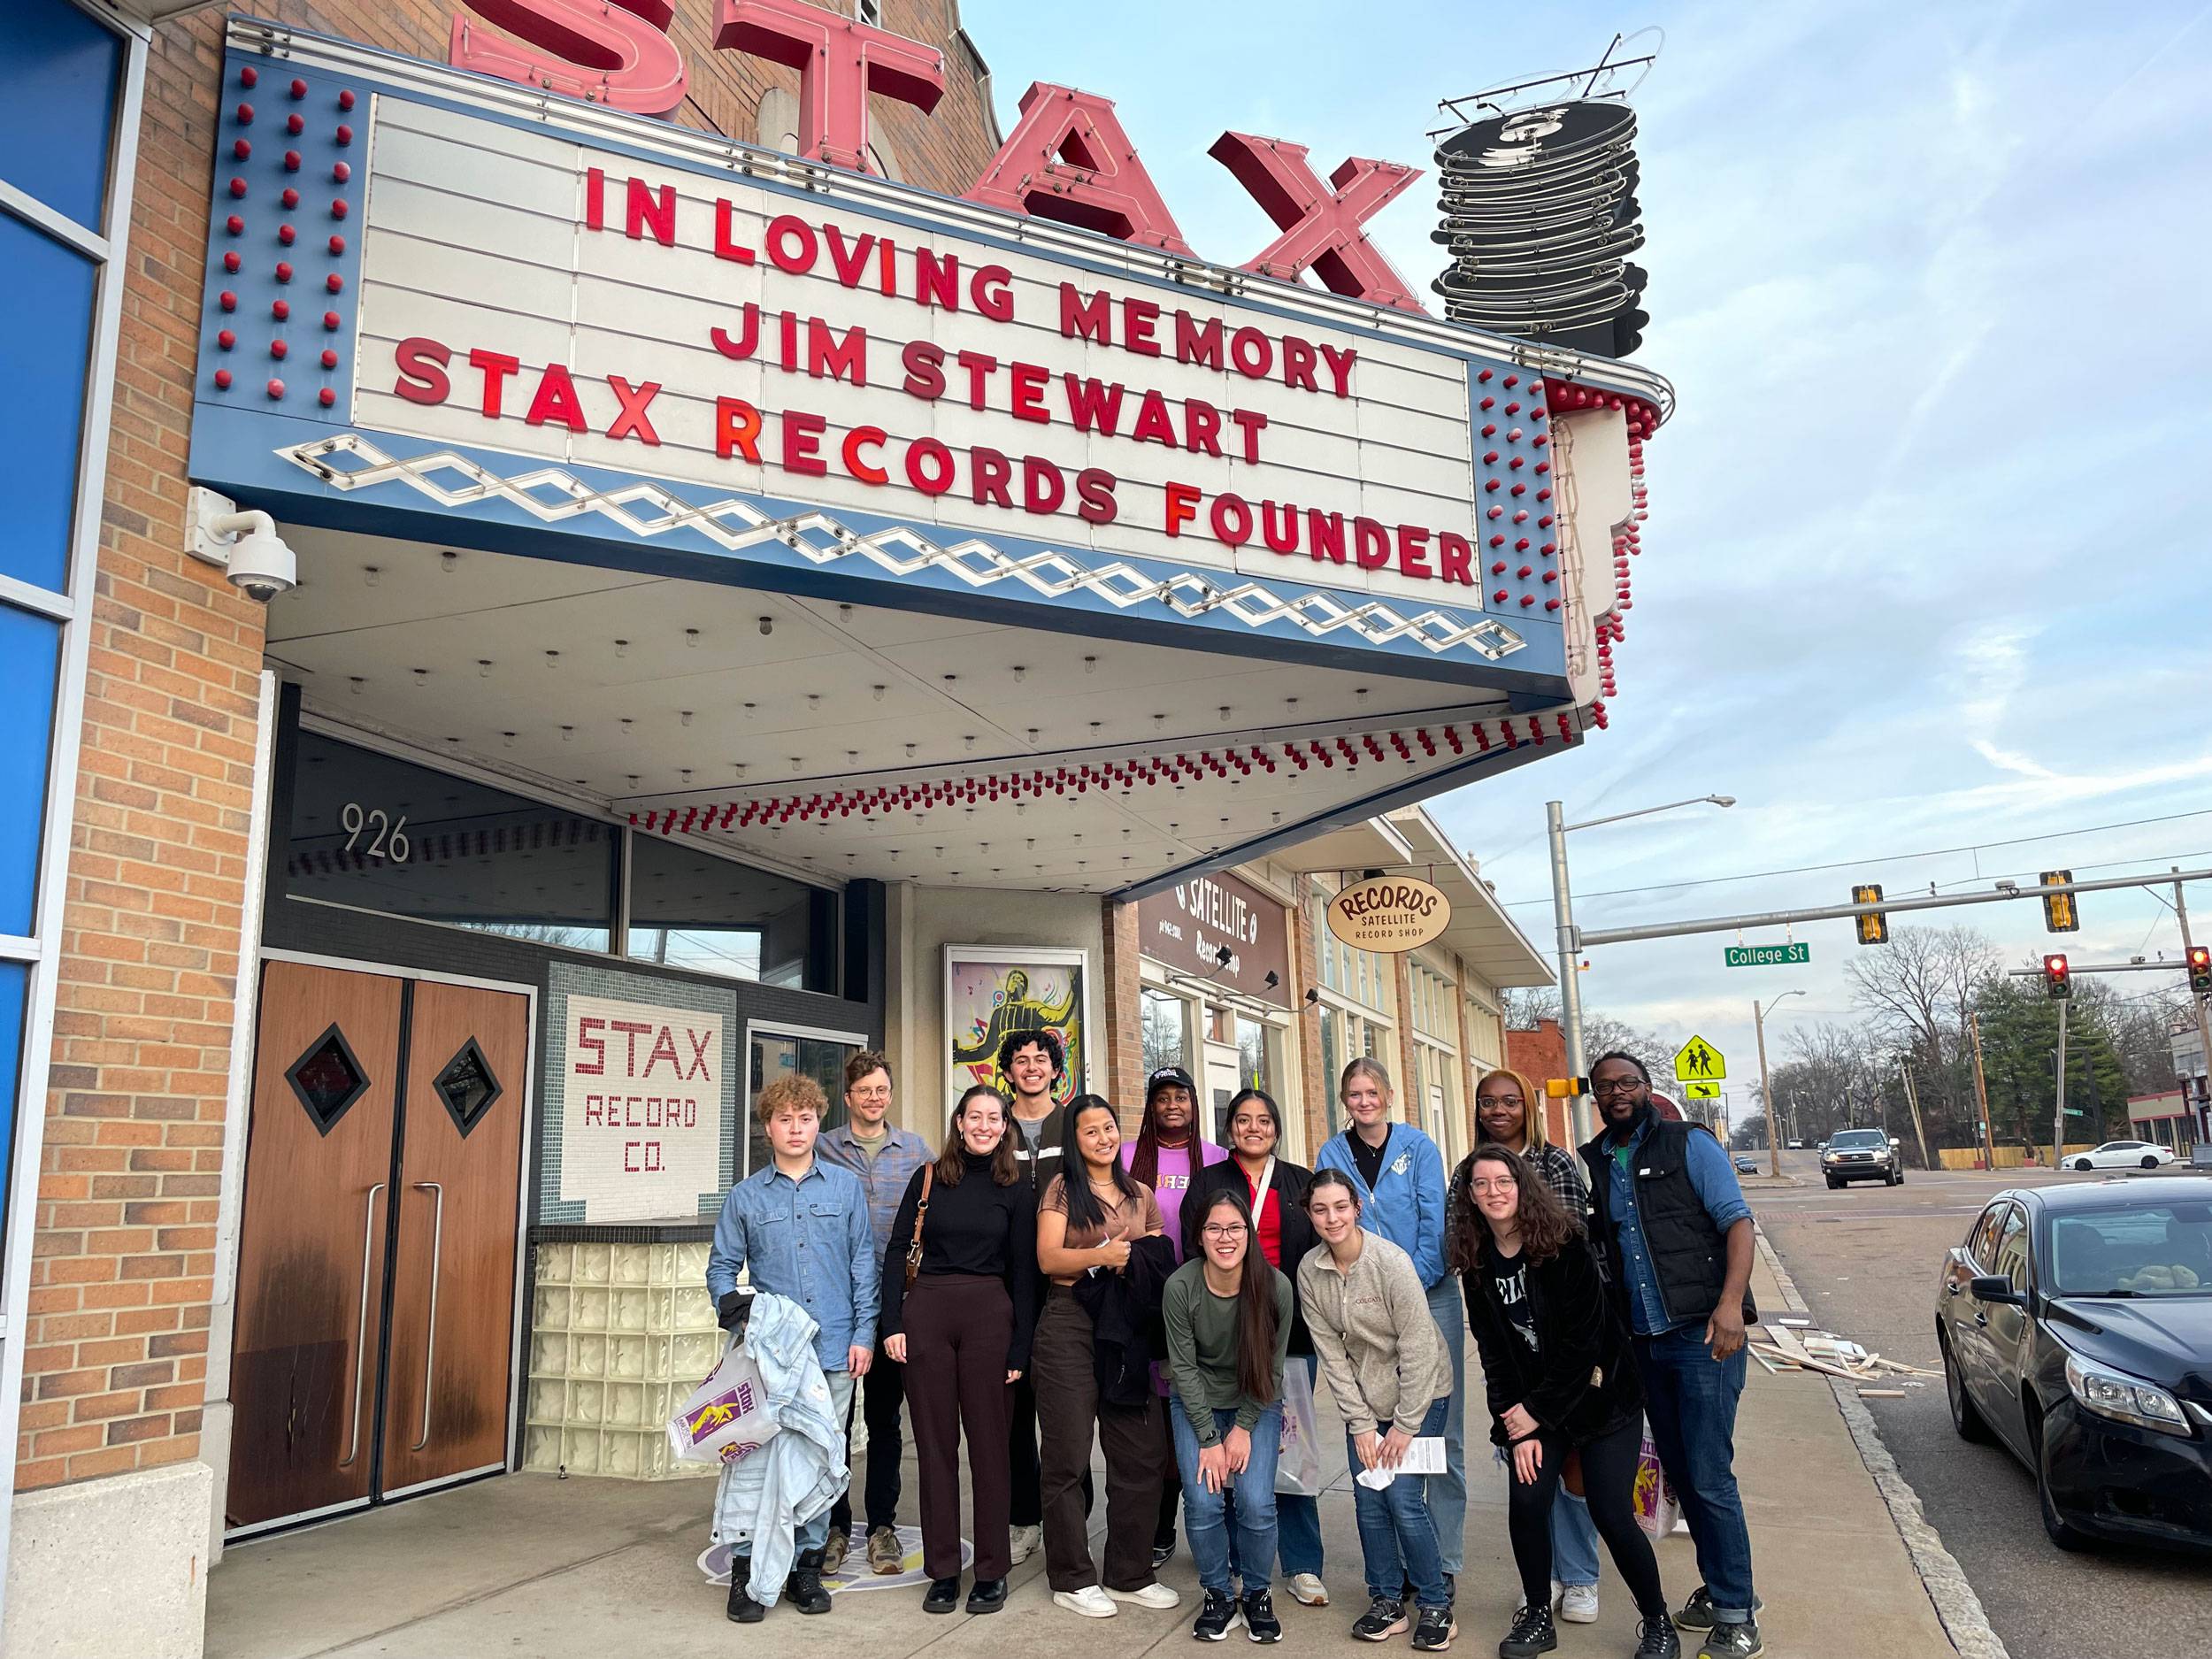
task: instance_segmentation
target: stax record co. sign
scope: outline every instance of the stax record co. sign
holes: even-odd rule
[[[448,58],[453,65],[645,115],[667,116],[682,104],[689,81],[682,53],[669,35],[676,10],[671,0],[470,0],[471,9],[500,30],[463,14],[453,18]],[[1021,98],[1021,119],[964,198],[1001,210],[1065,223],[1171,254],[1195,257],[1106,97],[1038,81]],[[715,0],[715,47],[759,57],[797,72],[802,85],[796,150],[806,159],[867,173],[869,95],[933,111],[946,89],[942,54],[927,45],[823,9],[810,0]],[[1240,268],[1271,279],[1293,282],[1309,269],[1334,294],[1417,313],[1423,307],[1360,227],[1421,175],[1416,168],[1368,158],[1347,157],[1324,183],[1308,164],[1302,145],[1227,131],[1210,148],[1278,226],[1280,234]]]

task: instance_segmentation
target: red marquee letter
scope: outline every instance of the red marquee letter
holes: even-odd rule
[[[674,12],[671,0],[465,0],[471,10],[518,38],[473,38],[469,19],[457,13],[451,19],[449,62],[458,67],[649,115],[667,116],[681,104],[688,81],[680,52],[666,34]]]
[[[1277,280],[1294,282],[1310,266],[1333,293],[1414,312],[1424,309],[1390,264],[1359,227],[1420,176],[1420,169],[1360,157],[1347,158],[1330,177],[1334,191],[1323,185],[1307,164],[1307,148],[1287,142],[1228,131],[1208,151],[1228,168],[1284,234],[1241,269]]]
[[[830,12],[805,0],[719,0],[716,46],[764,58],[799,72],[802,87],[797,134],[800,155],[854,171],[867,173],[867,94],[873,92],[931,112],[945,91],[941,54],[924,44]]]
[[[1174,253],[1192,255],[1171,215],[1116,117],[1112,102],[1102,97],[1042,81],[1033,82],[1020,101],[1021,119],[965,199],[1019,214],[1048,219]]]

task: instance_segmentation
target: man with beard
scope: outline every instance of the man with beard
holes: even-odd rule
[[[1017,1159],[1033,1209],[1055,1177],[1068,1166],[1065,1117],[1055,1095],[1066,1070],[1061,1037],[1048,1026],[1021,1026],[1007,1032],[997,1053],[998,1071],[1010,1081],[1013,1093],[1010,1124]],[[1042,1494],[1036,1401],[1033,1375],[1025,1372],[1013,1386],[1010,1427],[1011,1502],[1010,1542],[1012,1563],[1018,1565],[1041,1547]],[[1039,1278],[1039,1298],[1041,1306],[1045,1280]]]
[[[1145,1105],[1138,1136],[1122,1147],[1120,1159],[1136,1181],[1154,1191],[1168,1239],[1182,1258],[1181,1205],[1200,1170],[1227,1159],[1227,1149],[1204,1141],[1196,1128],[1196,1088],[1191,1075],[1180,1066],[1170,1065],[1155,1070],[1148,1080]],[[1182,1492],[1171,1440],[1164,1440],[1162,1463],[1166,1472],[1153,1550],[1156,1569],[1172,1556],[1176,1544],[1176,1516]],[[1164,1397],[1169,1391],[1165,1370],[1155,1365],[1156,1390]]]
[[[1603,1128],[1580,1152],[1588,1171],[1593,1210],[1592,1237],[1607,1262],[1610,1288],[1627,1315],[1652,1437],[1690,1525],[1703,1583],[1674,1618],[1682,1629],[1706,1632],[1697,1659],[1756,1659],[1762,1653],[1747,1521],[1732,1466],[1733,1423],[1746,1376],[1745,1328],[1758,1317],[1747,1289],[1754,1252],[1754,1223],[1725,1150],[1704,1126],[1663,1120],[1654,1111],[1647,1071],[1636,1057],[1615,1051],[1592,1066],[1591,1088]]]

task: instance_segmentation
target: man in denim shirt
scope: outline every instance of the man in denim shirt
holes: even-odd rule
[[[1698,1659],[1755,1659],[1763,1651],[1757,1626],[1747,1526],[1732,1464],[1732,1437],[1738,1402],[1746,1380],[1745,1328],[1757,1316],[1747,1290],[1755,1246],[1752,1216],[1724,1148],[1703,1126],[1657,1119],[1651,1102],[1648,1073],[1634,1056],[1614,1052],[1592,1066],[1591,1088],[1605,1128],[1581,1150],[1591,1179],[1594,1240],[1606,1259],[1615,1295],[1629,1325],[1646,1394],[1650,1432],[1689,1523],[1703,1582],[1675,1618],[1679,1627],[1707,1632]]]
[[[756,1107],[772,1153],[771,1161],[730,1189],[718,1219],[706,1272],[707,1285],[726,1328],[740,1306],[737,1277],[749,1266],[752,1289],[782,1296],[803,1308],[818,1324],[817,1355],[829,1385],[834,1419],[849,1420],[854,1381],[872,1368],[878,1316],[880,1271],[862,1184],[850,1171],[823,1162],[814,1155],[826,1098],[813,1079],[795,1075],[765,1087]],[[786,1583],[785,1596],[803,1613],[826,1613],[832,1602],[820,1580],[830,1517],[826,1514],[800,1528],[798,1563]],[[747,1569],[733,1562],[728,1614],[736,1622],[757,1622],[767,1610],[746,1594]]]

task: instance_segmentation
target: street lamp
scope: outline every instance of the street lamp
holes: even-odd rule
[[[1570,824],[1564,822],[1563,803],[1555,800],[1546,803],[1562,995],[1562,1023],[1570,1076],[1579,1079],[1586,1073],[1578,974],[1575,965],[1579,943],[1573,919],[1564,836],[1569,833],[1693,805],[1709,803],[1726,809],[1737,803],[1734,796],[1710,795]],[[1586,1140],[1596,1132],[1587,1095],[1579,1095],[1573,1105],[1578,1140]]]
[[[1779,1178],[1779,1143],[1776,1133],[1776,1119],[1768,1076],[1768,1070],[1763,1035],[1763,1011],[1759,1002],[1755,999],[1754,1007],[1756,1043],[1761,1076],[1761,1090],[1770,1139],[1770,1173]],[[1798,989],[1783,993],[1767,1005],[1770,1007],[1789,997],[1807,995],[1803,990]]]

